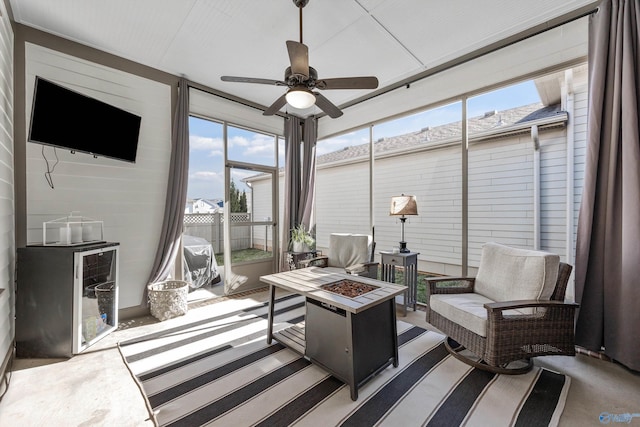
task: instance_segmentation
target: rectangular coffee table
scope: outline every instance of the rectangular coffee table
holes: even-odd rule
[[[395,303],[395,297],[407,291],[405,286],[336,272],[318,267],[306,268],[263,276],[259,279],[270,285],[267,340],[269,344],[274,339],[295,351],[349,385],[352,400],[357,400],[358,388],[391,364],[398,367],[398,348]],[[274,306],[276,288],[302,295],[306,300],[306,312],[304,325],[299,324],[273,333]],[[340,288],[333,291],[326,287]],[[336,293],[342,291],[349,294]]]

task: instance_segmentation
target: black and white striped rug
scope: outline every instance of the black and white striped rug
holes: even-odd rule
[[[474,369],[451,357],[444,348],[442,335],[398,320],[400,366],[396,368],[390,366],[359,389],[359,399],[351,401],[348,387],[294,352],[275,342],[271,345],[266,344],[267,304],[246,299],[225,301],[215,305],[215,316],[211,318],[212,306],[208,309],[208,317],[190,317],[187,324],[176,322],[176,326],[120,343],[119,348],[132,373],[140,383],[158,424],[162,426],[193,426],[208,425],[231,426],[384,426],[537,426],[558,425],[569,387],[569,377],[536,367],[528,374],[515,376],[497,375]],[[304,320],[304,300],[297,295],[278,299],[274,326],[276,330]]]

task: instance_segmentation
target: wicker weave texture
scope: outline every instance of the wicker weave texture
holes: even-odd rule
[[[433,311],[427,306],[426,320],[435,327],[481,358],[489,366],[504,366],[513,361],[547,355],[575,355],[574,322],[577,304],[567,304],[562,302],[572,267],[564,263],[560,263],[556,287],[551,301],[516,301],[493,304],[486,304],[488,317],[486,338],[476,334],[461,326],[453,320],[447,318]],[[434,280],[428,279],[429,287],[429,294],[473,292],[473,279],[468,279],[468,287],[447,287],[439,286],[441,282],[449,281],[454,278],[439,278]],[[505,311],[531,306],[536,310],[530,315],[504,315]]]
[[[169,280],[148,285],[148,294],[150,305],[150,311],[152,316],[162,321],[186,314],[188,310],[188,291],[189,285],[187,281]]]

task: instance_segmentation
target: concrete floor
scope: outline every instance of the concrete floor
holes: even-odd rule
[[[118,329],[81,354],[69,359],[17,359],[13,363],[9,389],[0,402],[0,426],[152,426],[144,397],[130,374],[117,349],[117,343],[123,340],[171,327],[194,318],[203,318],[203,310],[215,312],[215,300],[208,299],[205,293],[190,294],[190,310],[185,316],[160,323],[150,316],[121,322]],[[560,422],[560,426],[575,426],[602,425],[598,418],[602,412],[615,415],[640,413],[640,375],[633,373],[619,365],[584,355],[574,357],[540,357],[535,359],[535,364],[570,375],[572,381],[564,412]],[[430,327],[425,321],[425,313],[408,311],[406,318],[399,312],[398,319],[424,327]],[[245,297],[263,301],[267,301],[267,291],[261,291]],[[640,425],[640,418],[633,418],[630,423]]]

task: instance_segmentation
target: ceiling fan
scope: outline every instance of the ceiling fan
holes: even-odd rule
[[[323,90],[346,89],[375,89],[379,86],[377,78],[372,76],[319,79],[317,72],[314,68],[309,66],[308,55],[308,48],[302,41],[302,10],[309,0],[292,0],[299,9],[300,25],[300,42],[288,40],[286,43],[291,65],[285,69],[284,80],[275,80],[246,77],[222,76],[221,80],[227,82],[255,83],[289,87],[288,91],[279,98],[263,112],[263,115],[273,115],[288,103],[294,108],[303,109],[308,108],[315,104],[324,112],[332,118],[337,118],[343,114],[341,110],[325,97],[314,89]]]

